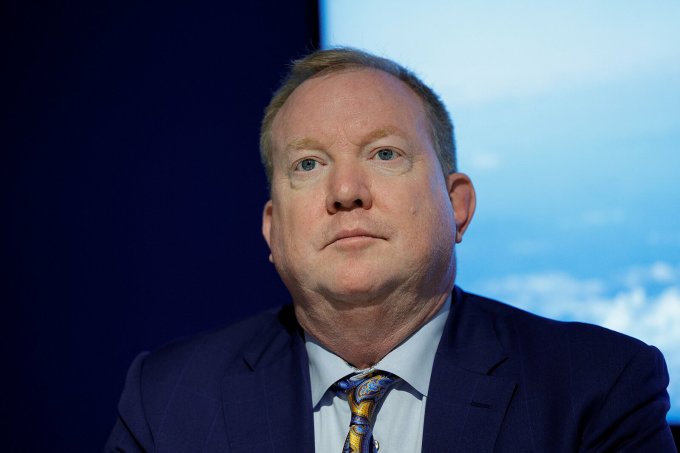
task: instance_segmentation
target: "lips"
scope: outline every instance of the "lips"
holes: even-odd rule
[[[334,244],[336,242],[354,238],[363,238],[386,239],[381,236],[364,229],[360,228],[356,228],[354,229],[348,229],[342,230],[333,235],[328,245]]]

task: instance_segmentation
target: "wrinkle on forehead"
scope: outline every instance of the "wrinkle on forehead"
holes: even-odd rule
[[[372,95],[382,98],[386,97],[390,98],[399,97],[399,93],[416,102],[422,113],[425,113],[424,105],[420,96],[404,82],[392,75],[381,70],[369,68],[353,68],[315,76],[308,79],[296,88],[281,107],[274,119],[273,124],[282,120],[286,122],[291,104],[295,104],[301,101],[300,97],[304,98],[311,95],[317,98],[323,98],[332,105],[346,105],[347,100],[354,101],[357,90],[362,90],[366,82],[358,82],[354,77],[344,77],[353,74],[369,75],[373,81],[368,83],[373,85]],[[330,88],[331,94],[324,83],[331,79],[341,79],[340,83]]]

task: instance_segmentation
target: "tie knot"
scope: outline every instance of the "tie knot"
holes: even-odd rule
[[[366,422],[372,421],[374,411],[376,407],[389,388],[402,379],[392,373],[376,370],[349,375],[337,381],[335,385],[335,389],[337,393],[343,393],[347,394],[349,404],[352,411],[353,418],[358,417],[362,419]]]

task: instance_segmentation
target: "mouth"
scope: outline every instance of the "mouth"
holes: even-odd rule
[[[328,246],[332,245],[351,246],[359,246],[376,239],[386,239],[383,237],[375,234],[363,229],[358,228],[356,229],[352,229],[342,230],[335,234],[327,245]]]

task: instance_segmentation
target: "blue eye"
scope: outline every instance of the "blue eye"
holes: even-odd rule
[[[394,150],[389,149],[385,148],[386,149],[381,149],[377,152],[376,156],[381,160],[386,161],[396,159],[397,155]]]
[[[317,163],[317,161],[316,160],[307,158],[300,161],[296,167],[296,170],[301,170],[307,172],[312,170],[316,167]]]

